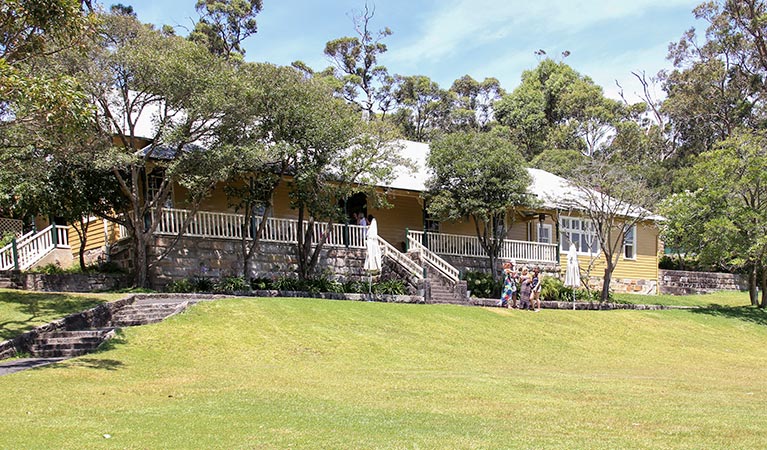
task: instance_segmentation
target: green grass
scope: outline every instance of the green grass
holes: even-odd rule
[[[707,307],[714,306],[733,307],[746,306],[750,305],[750,301],[748,292],[729,291],[721,291],[703,295],[650,295],[628,294],[612,294],[617,301],[628,303],[645,304],[669,305],[686,306],[702,306]]]
[[[159,324],[126,329],[105,351],[47,367],[0,377],[3,406],[0,434],[3,448],[616,448],[766,448],[767,390],[762,380],[767,364],[767,318],[763,311],[746,308],[650,311],[543,311],[539,313],[442,305],[409,305],[298,299],[257,299],[241,298],[200,304]]]
[[[0,341],[12,338],[35,327],[76,312],[91,308],[101,303],[118,299],[124,296],[123,294],[101,294],[47,293],[32,292],[4,289],[0,289]]]

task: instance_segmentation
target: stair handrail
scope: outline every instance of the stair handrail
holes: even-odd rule
[[[437,270],[450,280],[456,284],[459,280],[459,271],[445,260],[430,250],[417,240],[411,236],[407,236],[409,249],[413,249],[419,252],[423,260],[432,267]]]
[[[414,276],[419,280],[423,280],[423,271],[421,266],[398,250],[386,240],[379,236],[378,239],[379,245],[382,250],[382,255],[391,258],[409,271]]]

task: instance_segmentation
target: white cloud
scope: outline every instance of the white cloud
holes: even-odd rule
[[[395,63],[410,64],[426,61],[436,61],[467,49],[477,48],[485,44],[499,42],[512,36],[545,35],[551,33],[574,33],[606,20],[615,20],[640,14],[649,9],[659,9],[695,5],[698,0],[643,0],[625,1],[583,0],[579,1],[565,0],[533,1],[475,0],[454,0],[440,3],[440,7],[430,14],[431,19],[425,22],[420,30],[413,30],[412,34],[417,36],[405,45],[391,51],[387,59]]]

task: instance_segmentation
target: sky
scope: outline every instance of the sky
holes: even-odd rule
[[[389,50],[379,57],[379,63],[387,67],[392,74],[426,75],[447,90],[455,79],[467,74],[480,81],[486,77],[496,77],[508,92],[518,85],[523,71],[533,69],[542,58],[534,53],[541,48],[550,57],[561,61],[563,51],[571,52],[563,61],[582,74],[590,77],[603,88],[607,96],[619,99],[618,81],[629,101],[638,101],[636,94],[641,88],[631,73],[643,71],[649,76],[672,66],[666,59],[668,44],[676,41],[692,26],[704,32],[706,24],[695,20],[692,11],[702,0],[545,0],[529,1],[506,0],[368,0],[368,5],[375,8],[372,29],[390,28],[393,34],[384,40]],[[325,42],[339,37],[353,35],[352,11],[363,9],[366,0],[263,0],[264,8],[257,18],[259,32],[245,40],[246,60],[284,65],[300,59],[316,70],[321,70],[332,64],[323,53]],[[198,16],[194,8],[195,0],[120,0],[124,4],[133,6],[141,21],[176,26],[178,34],[186,35]],[[663,96],[658,88],[655,96]]]

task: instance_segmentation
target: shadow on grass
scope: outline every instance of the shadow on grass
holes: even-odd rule
[[[35,327],[59,318],[94,307],[104,302],[103,299],[80,296],[71,296],[63,294],[43,293],[26,293],[2,291],[0,295],[0,315],[11,319],[0,322],[0,341],[12,338]]]
[[[85,358],[81,357],[67,362],[67,367],[80,367],[94,369],[114,371],[124,367],[124,363],[120,361],[112,359]]]
[[[704,314],[718,317],[733,318],[763,326],[767,326],[767,310],[758,308],[751,306],[741,306],[737,307],[725,306],[714,304],[708,305],[710,306],[699,308],[693,308],[690,311],[696,314]]]

